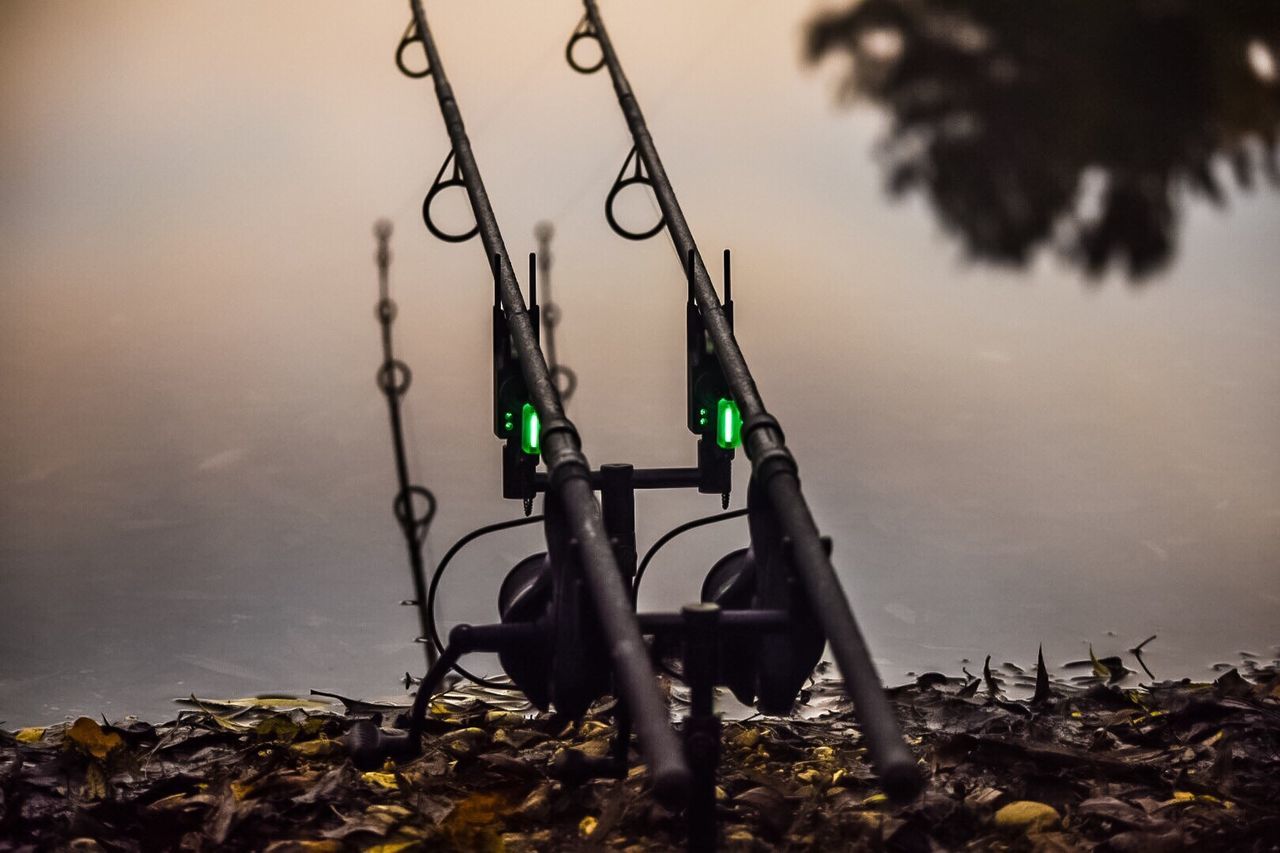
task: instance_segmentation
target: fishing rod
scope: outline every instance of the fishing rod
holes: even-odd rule
[[[832,649],[866,736],[872,761],[887,794],[896,799],[911,799],[923,785],[915,760],[905,745],[863,637],[800,488],[797,463],[787,447],[778,421],[767,411],[732,330],[732,317],[722,306],[660,158],[643,115],[605,27],[595,0],[584,0],[585,14],[566,47],[566,59],[575,70],[585,74],[607,68],[634,145],[606,201],[606,216],[614,230],[627,239],[642,240],[657,234],[665,226],[680,261],[685,265],[692,301],[741,419],[741,439],[751,463],[753,483],[759,504],[774,518],[812,612]],[[656,196],[662,217],[656,226],[640,233],[621,228],[612,212],[613,203],[622,188],[635,184],[648,186]],[[587,67],[575,60],[574,49],[583,40],[595,40],[602,54],[598,62]],[[727,584],[732,573],[727,569],[720,579]],[[634,172],[624,176],[633,161]]]
[[[539,346],[535,308],[527,308],[471,147],[460,111],[426,18],[421,0],[409,0],[413,18],[396,52],[397,65],[412,78],[430,76],[452,148],[424,202],[424,218],[431,232],[455,243],[479,235],[494,276],[495,380],[494,433],[507,439],[503,463],[520,456],[522,465],[504,465],[504,495],[531,497],[510,482],[528,471],[527,459],[543,459],[548,554],[538,556],[553,567],[556,599],[552,623],[514,622],[482,626],[458,625],[451,632],[444,651],[420,684],[412,713],[408,749],[416,749],[429,694],[465,651],[496,651],[515,656],[552,634],[555,650],[549,681],[557,709],[573,717],[599,695],[595,685],[583,681],[593,655],[607,655],[607,673],[635,729],[656,796],[665,803],[678,806],[686,799],[691,775],[681,744],[671,726],[631,601],[630,588],[620,568],[603,520],[608,513],[594,497],[592,471],[582,451],[577,428],[566,418],[559,394]],[[441,189],[460,185],[467,193],[476,224],[471,232],[451,234],[433,226],[429,208]],[[354,734],[353,752],[377,753],[383,736],[367,727]],[[415,43],[423,45],[426,68],[408,68],[406,50]],[[512,393],[522,399],[519,430],[515,430],[515,408],[505,407]],[[594,619],[584,617],[583,603],[589,602]],[[452,162],[454,172],[447,179],[444,172]],[[392,749],[404,742],[396,735]],[[536,289],[530,280],[531,303]]]
[[[555,340],[555,333],[560,321],[560,308],[553,299],[550,283],[550,272],[552,261],[550,245],[555,230],[550,222],[544,221],[535,225],[535,237],[538,243],[537,257],[537,272],[542,284],[541,322],[545,337],[544,348],[549,371],[559,393],[562,403],[566,408],[579,383],[575,370],[559,362]]]
[[[401,603],[417,607],[419,618],[420,636],[426,636],[431,623],[428,609],[423,550],[429,527],[436,513],[438,504],[430,489],[410,483],[402,421],[401,400],[412,382],[412,374],[406,363],[394,357],[392,338],[392,326],[397,314],[397,307],[389,294],[390,239],[393,225],[383,218],[373,226],[378,248],[375,256],[379,278],[379,300],[376,307],[376,316],[380,324],[383,361],[377,373],[376,381],[387,402],[398,488],[393,506],[394,514],[404,536],[416,598]],[[437,658],[436,650],[432,644],[424,643],[424,650],[428,667],[434,664]],[[425,508],[419,513],[416,508],[417,498],[425,502]]]

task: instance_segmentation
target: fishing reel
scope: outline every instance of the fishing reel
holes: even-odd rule
[[[789,714],[804,684],[820,661],[827,640],[793,569],[790,541],[781,534],[775,515],[767,507],[768,497],[753,478],[748,489],[748,520],[752,545],[729,553],[713,566],[702,584],[701,601],[718,605],[728,613],[747,611],[772,613],[778,617],[773,629],[735,634],[720,641],[718,682],[728,687],[739,701],[772,716]],[[830,554],[831,539],[822,537],[823,545]]]
[[[580,718],[595,700],[611,691],[610,665],[576,552],[576,544],[569,538],[557,500],[547,500],[544,521],[548,551],[535,554],[517,563],[504,579],[497,596],[502,624],[532,626],[535,640],[501,648],[497,653],[503,670],[534,705],[544,711],[553,704],[558,712],[572,719]]]
[[[763,491],[753,481],[747,494],[751,546],[734,551],[715,563],[703,582],[701,600],[723,610],[714,682],[728,687],[738,700],[770,715],[786,715],[821,658],[826,639],[792,568],[789,542],[781,534]],[[499,610],[503,624],[531,626],[536,640],[498,650],[502,668],[521,691],[541,710],[554,705],[558,711],[574,719],[610,690],[609,665],[572,542],[565,534],[554,501],[548,501],[545,524],[549,550],[520,560],[506,576],[499,591]],[[672,650],[682,642],[682,623],[671,614],[643,613],[638,616],[642,632],[654,637],[657,654]]]

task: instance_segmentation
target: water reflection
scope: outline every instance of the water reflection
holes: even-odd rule
[[[830,55],[847,55],[851,62],[840,93],[848,101],[865,96],[892,111],[892,124],[880,152],[890,194],[925,193],[946,231],[957,234],[975,258],[1023,266],[1044,248],[1096,278],[1116,266],[1138,281],[1167,265],[1175,253],[1182,200],[1190,195],[1223,205],[1230,186],[1280,185],[1276,130],[1280,122],[1280,5],[1262,0],[1203,3],[1190,0],[1120,0],[980,3],[957,0],[869,0],[814,18],[808,28],[808,58],[815,63]]]

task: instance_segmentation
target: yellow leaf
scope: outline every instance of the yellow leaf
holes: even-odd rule
[[[477,727],[470,727],[451,732],[441,737],[441,742],[445,749],[455,756],[462,757],[472,753],[488,742],[489,736],[486,731]]]
[[[370,771],[362,774],[360,778],[372,786],[390,790],[398,790],[397,776],[393,773]]]
[[[1060,815],[1053,807],[1043,803],[1032,801],[1016,801],[999,809],[995,814],[995,825],[1000,828],[1019,829],[1026,831],[1041,830],[1057,825],[1060,820]]]
[[[826,775],[815,769],[806,769],[799,771],[796,775],[796,779],[804,784],[813,785],[819,785],[826,781]]]
[[[585,740],[593,738],[611,729],[609,725],[597,720],[586,720],[580,726],[578,732],[578,737]]]
[[[221,728],[229,732],[236,733],[243,733],[251,730],[253,726],[236,722],[228,717],[222,716],[215,714],[210,714],[210,718]]]
[[[338,754],[344,750],[340,742],[324,737],[313,740],[289,745],[289,749],[296,754],[309,758],[323,757]]]
[[[887,795],[883,793],[876,793],[863,800],[862,805],[866,806],[883,804],[888,801]]]
[[[42,727],[31,727],[18,730],[15,734],[15,738],[18,742],[25,743],[34,743],[38,742],[42,739],[45,729]]]
[[[300,731],[300,727],[287,717],[278,715],[263,719],[254,726],[254,730],[257,735],[279,742],[288,743],[296,739]]]
[[[401,840],[375,845],[365,848],[365,853],[399,853],[414,847],[419,843],[415,840]]]
[[[487,825],[492,823],[500,812],[505,811],[508,806],[506,798],[500,794],[478,793],[470,796],[457,804],[448,819],[448,823],[455,826],[460,825]]]
[[[106,798],[108,793],[106,777],[101,765],[94,761],[88,768],[86,773],[84,793],[85,797],[92,800],[101,800]]]
[[[1099,661],[1090,644],[1089,651],[1091,664],[1094,675],[1100,678],[1109,680],[1111,676],[1111,670]]]
[[[203,708],[224,712],[250,709],[267,710],[291,710],[295,709],[312,710],[328,710],[334,704],[326,699],[319,699],[280,694],[264,694],[258,696],[228,699],[210,699],[193,696],[177,701],[187,704],[195,704]]]
[[[588,839],[598,826],[598,822],[596,818],[592,816],[586,816],[579,822],[578,830],[581,837]]]
[[[395,804],[376,804],[369,806],[366,810],[366,814],[377,815],[386,815],[398,819],[402,819],[411,817],[413,813],[407,808],[403,806]]]
[[[304,735],[308,738],[313,738],[320,734],[325,724],[325,718],[322,716],[310,716],[301,725],[300,730],[302,735]]]
[[[182,793],[177,793],[157,800],[149,804],[146,808],[160,811],[171,808],[180,807],[187,801],[189,795]]]
[[[285,840],[274,842],[266,847],[264,853],[340,853],[343,849],[342,842],[335,840]]]
[[[82,751],[100,760],[104,759],[113,752],[124,746],[123,740],[118,733],[104,731],[98,723],[87,717],[79,717],[66,732],[67,740]]]

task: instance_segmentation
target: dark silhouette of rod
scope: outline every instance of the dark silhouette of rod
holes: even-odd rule
[[[543,332],[543,344],[549,371],[560,395],[562,404],[566,408],[576,389],[578,381],[576,371],[559,362],[556,345],[556,330],[560,322],[560,307],[553,299],[550,272],[552,264],[551,240],[554,235],[554,228],[550,222],[542,221],[535,226],[535,237],[538,243],[537,258],[537,275],[541,283],[542,309],[540,313]]]
[[[560,500],[572,536],[576,539],[586,581],[610,655],[616,688],[635,722],[640,748],[648,764],[656,796],[670,803],[686,797],[691,775],[679,740],[670,725],[668,711],[660,692],[632,606],[630,593],[617,564],[590,481],[590,469],[576,429],[565,416],[560,398],[540,349],[535,332],[470,145],[461,115],[425,17],[421,0],[410,0],[416,32],[423,44],[439,107],[452,144],[455,163],[461,172],[488,262],[495,265],[498,290],[529,397],[541,420],[541,453],[552,489],[551,498]]]
[[[409,476],[403,432],[400,401],[411,383],[412,375],[407,365],[394,357],[391,328],[398,310],[389,295],[389,279],[391,223],[383,218],[375,224],[374,233],[378,243],[376,259],[379,275],[379,300],[376,314],[381,327],[383,362],[377,376],[377,383],[387,400],[398,486],[394,507],[395,516],[405,537],[415,594],[412,604],[416,606],[419,616],[420,637],[427,637],[431,622],[427,608],[426,584],[423,548],[428,530],[437,508],[436,498],[428,489],[412,484]],[[437,656],[435,647],[427,642],[424,647],[428,668],[435,663]],[[421,497],[427,504],[422,516],[415,515],[414,497]]]
[[[846,596],[822,544],[818,530],[800,490],[797,465],[786,445],[778,421],[768,414],[726,316],[654,144],[644,118],[604,26],[595,0],[584,0],[588,29],[597,39],[638,156],[646,170],[681,266],[692,256],[692,284],[699,313],[715,347],[726,380],[743,418],[742,436],[754,477],[765,487],[784,534],[790,539],[795,567],[822,628],[826,634],[867,738],[871,756],[887,794],[896,798],[913,797],[922,784],[915,760],[907,749]]]

